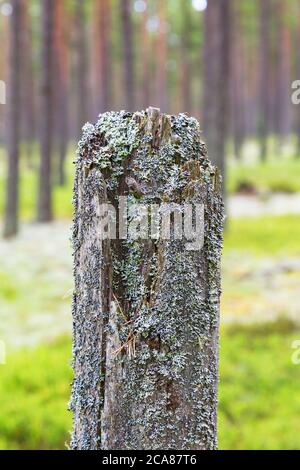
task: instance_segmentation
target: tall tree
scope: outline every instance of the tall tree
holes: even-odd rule
[[[295,105],[294,109],[295,129],[297,137],[296,156],[298,158],[300,158],[300,105]],[[297,78],[299,79],[300,75],[300,57],[298,49],[296,51],[296,55],[295,59],[296,63],[296,70],[295,70]],[[299,46],[300,42],[300,22],[298,22],[297,25],[295,35],[295,41]],[[300,14],[300,6],[298,3],[298,18]]]
[[[17,0],[11,0],[12,12],[9,31],[9,68],[8,91],[8,102],[7,139],[8,161],[8,172],[6,192],[6,202],[4,228],[4,236],[8,238],[15,235],[18,230],[18,214],[19,192],[19,155],[20,133],[20,108],[21,98],[20,94],[21,72],[21,48],[22,20],[21,3]]]
[[[110,24],[111,17],[110,8],[110,0],[95,0],[94,5],[94,40],[92,45],[93,49],[93,61],[95,69],[94,79],[95,81],[94,86],[96,97],[95,101],[97,106],[97,114],[102,113],[110,109],[111,105],[111,54],[110,33],[111,29]]]
[[[251,39],[246,46],[246,53],[244,57],[245,65],[245,87],[246,91],[245,93],[246,113],[245,117],[246,125],[246,130],[248,135],[257,133],[257,120],[259,104],[257,99],[259,87],[259,75],[258,64],[257,47],[253,45]]]
[[[139,57],[141,65],[140,69],[141,71],[141,108],[147,108],[150,104],[150,98],[151,90],[150,92],[151,74],[151,50],[150,37],[148,27],[149,11],[149,1],[145,0],[145,8],[141,15],[140,45],[139,50]]]
[[[275,9],[277,32],[278,36],[277,41],[278,46],[277,51],[278,54],[277,59],[277,107],[276,111],[277,119],[277,129],[281,142],[287,136],[291,129],[291,102],[290,98],[291,70],[291,57],[290,30],[288,22],[288,2],[285,0],[276,0],[275,5]]]
[[[64,1],[59,0],[55,0],[54,7],[54,22],[55,26],[54,37],[54,58],[54,71],[55,91],[54,95],[55,103],[54,115],[56,124],[55,129],[58,152],[58,184],[62,186],[65,182],[65,162],[68,144],[68,133],[69,129],[68,120],[68,90],[69,68],[69,61],[67,39],[67,18]]]
[[[235,154],[238,160],[241,156],[242,147],[245,136],[245,94],[244,83],[245,79],[244,48],[244,40],[242,32],[241,23],[242,12],[240,7],[241,5],[240,0],[233,0],[232,5],[232,17],[231,40],[232,45],[230,53],[230,73],[231,79],[229,88],[230,90],[230,105],[231,123],[234,145]]]
[[[134,69],[133,46],[133,34],[131,14],[131,0],[120,0],[121,23],[122,31],[123,62],[123,69],[124,91],[124,105],[128,111],[135,109],[135,84]]]
[[[75,89],[76,111],[76,137],[79,138],[83,124],[86,123],[88,111],[88,89],[86,77],[88,65],[87,48],[86,25],[86,17],[85,0],[76,0],[75,9],[75,78]]]
[[[167,47],[167,29],[166,6],[166,1],[157,1],[158,17],[159,21],[158,25],[157,44],[157,77],[156,81],[158,106],[160,107],[163,112],[166,112],[168,103],[167,94],[167,58],[168,54]]]
[[[191,73],[192,75],[191,64],[189,55],[191,48],[191,8],[190,3],[185,0],[181,0],[181,37],[180,58],[181,66],[180,70],[181,74],[180,80],[181,98],[181,107],[182,112],[190,113],[192,105],[191,88]]]
[[[260,29],[259,52],[259,70],[260,74],[259,81],[259,106],[258,129],[260,144],[260,156],[262,161],[265,161],[267,154],[267,139],[269,130],[268,127],[269,101],[268,93],[269,91],[269,72],[270,68],[269,64],[270,48],[270,17],[271,7],[270,0],[260,0],[259,4],[260,18]]]
[[[205,137],[207,142],[209,155],[213,163],[217,165],[221,171],[224,179],[225,177],[225,143],[227,131],[228,113],[229,68],[230,46],[230,24],[231,20],[230,9],[230,2],[227,0],[209,0],[205,15],[204,40],[204,88],[203,111],[204,117],[203,121]]]
[[[40,118],[40,133],[41,155],[39,178],[38,205],[38,222],[49,222],[52,218],[52,165],[52,147],[53,125],[53,82],[52,77],[53,73],[53,52],[54,12],[52,0],[42,0],[41,4],[42,8],[42,33],[41,66],[41,82],[40,103],[41,107]]]
[[[0,41],[2,45],[2,48],[0,56],[0,68],[1,78],[0,91],[5,94],[1,96],[0,111],[0,141],[2,145],[4,142],[4,138],[7,133],[7,119],[5,119],[6,113],[6,106],[3,105],[3,99],[5,102],[6,94],[6,84],[8,81],[8,41],[9,34],[8,33],[10,20],[6,17],[4,15],[0,15]]]
[[[21,93],[22,95],[22,124],[23,132],[22,137],[24,137],[27,147],[27,156],[29,165],[33,164],[32,163],[31,157],[32,153],[32,144],[35,137],[36,124],[35,103],[35,76],[33,68],[33,58],[32,35],[32,27],[30,19],[29,10],[30,6],[28,0],[21,0],[22,16],[22,75]]]

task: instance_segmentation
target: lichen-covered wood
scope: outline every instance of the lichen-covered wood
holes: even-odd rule
[[[133,114],[122,111],[102,114],[95,125],[87,124],[79,145],[74,193],[74,213],[73,236],[75,289],[73,305],[73,359],[75,375],[71,401],[74,423],[71,445],[72,449],[216,449],[217,441],[218,331],[219,327],[220,261],[222,242],[223,208],[221,197],[219,172],[207,160],[205,145],[201,142],[199,125],[196,120],[185,115],[169,116],[162,114],[155,107]],[[101,238],[101,203],[109,202],[117,209],[119,196],[126,196],[129,205],[137,202],[145,204],[204,204],[204,244],[202,249],[187,250],[186,240],[177,238],[173,233],[170,239],[158,237],[136,239],[129,236],[111,240]]]

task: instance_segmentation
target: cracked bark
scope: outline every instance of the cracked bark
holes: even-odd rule
[[[220,257],[222,241],[223,207],[221,197],[219,172],[212,166],[207,158],[205,145],[201,142],[199,126],[196,120],[185,115],[169,116],[160,113],[158,109],[150,108],[145,112],[131,114],[124,112],[102,114],[95,126],[87,125],[79,147],[74,193],[74,215],[73,236],[75,289],[73,307],[73,350],[75,375],[71,404],[74,415],[74,425],[71,445],[72,449],[215,449],[217,445],[217,402],[220,275]],[[151,239],[102,240],[100,234],[101,227],[100,204],[109,202],[117,208],[117,197],[127,196],[129,203],[156,204],[204,204],[204,244],[202,249],[187,250],[187,239]]]

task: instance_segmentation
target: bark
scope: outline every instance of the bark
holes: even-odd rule
[[[209,155],[213,163],[218,166],[225,182],[225,142],[227,133],[228,111],[229,73],[230,41],[230,3],[226,0],[209,0],[205,15],[204,40],[204,89],[203,110],[204,114],[203,123],[205,136],[209,150]]]
[[[150,107],[146,112],[131,114],[127,112],[113,112],[100,116],[98,124],[86,126],[79,147],[74,193],[74,213],[73,236],[75,289],[73,305],[73,360],[75,376],[71,401],[74,423],[71,445],[72,449],[216,449],[217,442],[218,329],[219,325],[220,257],[222,242],[223,205],[221,200],[219,172],[212,166],[207,158],[205,145],[200,141],[200,130],[197,121],[182,115],[169,117]],[[133,203],[152,204],[204,204],[204,244],[202,249],[187,250],[186,239],[178,239],[173,232],[170,239],[159,237],[134,237],[128,232],[121,240],[115,237],[105,239],[102,221],[101,204],[109,202],[112,207],[118,207],[118,196],[125,196],[129,206]]]
[[[53,78],[52,74],[53,68],[53,50],[54,12],[52,0],[42,0],[42,27],[41,76],[41,91],[40,102],[41,106],[40,121],[40,134],[41,156],[39,176],[38,207],[38,216],[37,218],[39,222],[49,222],[52,218],[51,182],[52,170],[52,146],[53,124]]]
[[[8,92],[8,98],[7,139],[8,161],[8,171],[6,191],[6,200],[4,230],[4,237],[10,237],[16,235],[18,228],[18,213],[19,191],[19,156],[20,134],[20,104],[21,100],[20,91],[20,87],[21,79],[20,75],[21,69],[21,29],[22,15],[20,1],[14,0],[12,3],[13,10],[9,30],[9,69]]]
[[[109,293],[105,291],[106,282],[105,273],[108,261],[105,256],[105,248],[99,239],[99,205],[107,201],[106,191],[103,177],[99,168],[91,169],[87,177],[83,171],[78,171],[75,189],[75,199],[76,215],[74,231],[75,271],[75,290],[73,308],[73,320],[75,325],[73,342],[74,368],[76,375],[73,386],[73,396],[72,407],[74,415],[73,447],[80,449],[98,449],[100,444],[100,419],[104,393],[105,335],[105,331],[107,324],[107,308],[106,304]]]
[[[122,31],[123,65],[124,96],[124,102],[125,108],[129,111],[135,109],[135,90],[134,69],[133,46],[133,34],[131,14],[131,0],[120,0],[121,27]]]

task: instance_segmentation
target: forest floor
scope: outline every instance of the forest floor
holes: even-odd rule
[[[277,215],[296,214],[300,214],[300,191],[292,194],[286,193],[270,193],[259,195],[235,194],[228,196],[228,213],[229,217],[256,217],[266,215]]]

